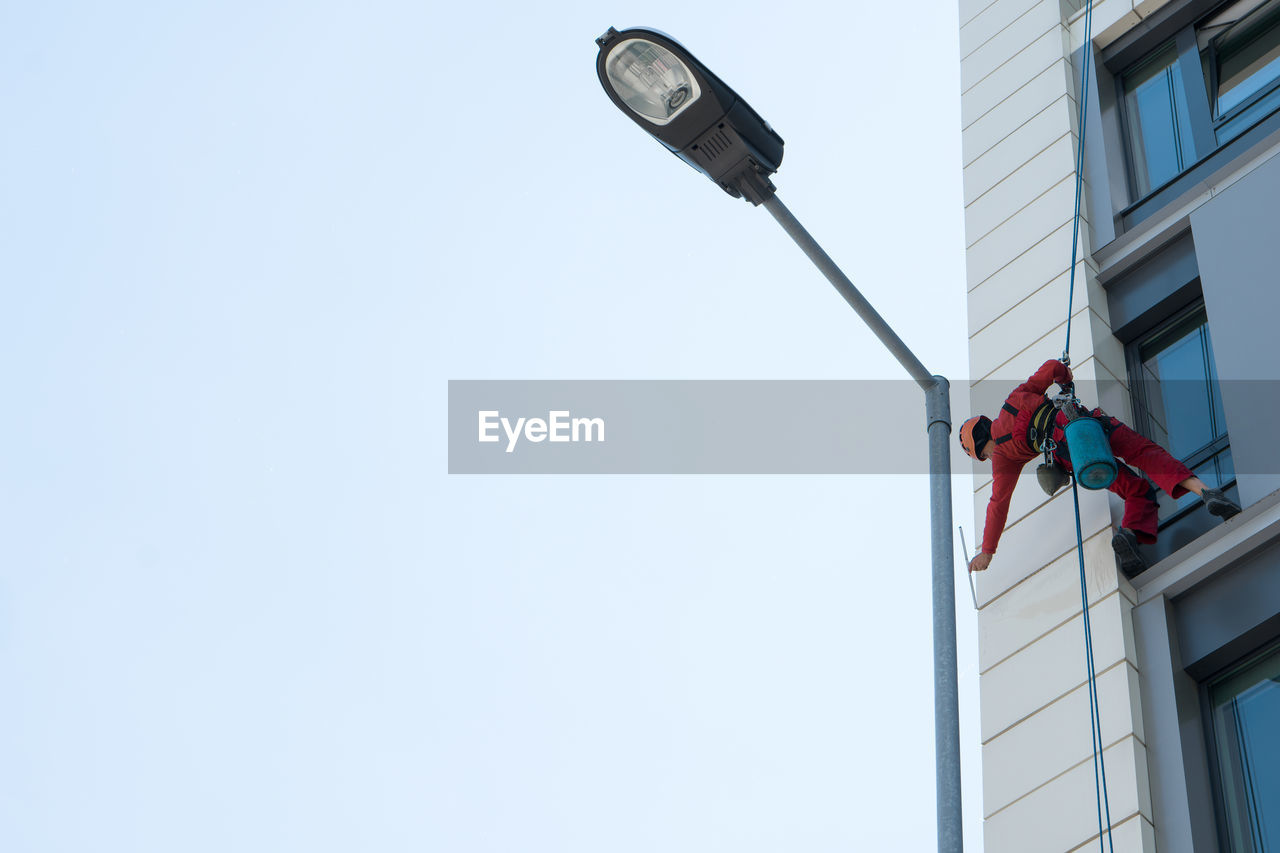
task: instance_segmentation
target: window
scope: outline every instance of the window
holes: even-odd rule
[[[1197,32],[1217,141],[1223,145],[1280,105],[1280,4],[1280,0],[1262,3],[1254,1],[1234,4],[1202,25]]]
[[[1130,347],[1131,373],[1136,378],[1133,388],[1137,427],[1145,434],[1187,465],[1210,487],[1219,488],[1229,485],[1235,478],[1206,312],[1202,300],[1176,315]],[[1162,521],[1195,504],[1199,499],[1189,493],[1176,501],[1161,502]]]
[[[1176,35],[1128,66],[1116,78],[1132,200],[1140,202],[1273,113],[1280,111],[1280,0],[1238,0],[1177,31]]]
[[[1264,853],[1280,847],[1280,644],[1276,644],[1243,664],[1208,683],[1207,687],[1214,762],[1222,827],[1231,853]]]
[[[1122,77],[1129,154],[1137,196],[1144,196],[1176,176],[1195,161],[1189,112],[1174,43],[1169,43]]]

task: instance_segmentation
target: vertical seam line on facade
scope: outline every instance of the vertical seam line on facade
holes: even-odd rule
[[[961,91],[962,98],[983,82],[990,78],[1021,55],[1029,50],[1047,35],[1056,29],[1064,30],[1060,22],[1052,25],[1047,29],[1037,35],[1022,48],[1002,62],[986,74]],[[1039,72],[1034,76],[1038,76]]]
[[[979,50],[1015,24],[1031,12],[1037,9],[1039,5],[1039,0],[1029,0],[1030,4],[1025,10],[967,53],[961,56],[961,62],[971,56]],[[993,7],[997,4],[993,2],[988,8],[989,9]],[[962,32],[967,24],[960,27]],[[976,21],[977,15],[970,23]]]
[[[1073,611],[1069,616],[1060,622],[1053,625],[1021,646],[993,663],[985,669],[979,669],[979,676],[984,675],[1028,648],[1032,645],[1075,619],[1083,611]],[[1092,603],[1090,609],[1106,601],[1119,590],[1118,587]],[[1031,578],[1048,570],[1052,563],[1050,563],[1030,575],[1017,585],[1020,585]],[[1092,536],[1087,541],[1091,541],[1101,535],[1106,535],[1102,530]]]
[[[1019,92],[1020,92],[1041,76],[1054,67],[1058,63],[1066,64],[1066,58],[1059,58],[1054,60],[1048,65],[1036,72],[1024,83],[979,115],[974,118],[962,127],[962,134],[977,122],[984,118]],[[962,121],[964,121],[963,114],[963,92],[962,96]]]
[[[1054,107],[1065,97],[1070,104],[1074,104],[1074,100],[1069,93],[1054,100],[1029,118],[998,139],[971,160],[963,163],[962,171],[966,170],[979,160],[993,152],[995,148],[1018,132],[1044,113]]]

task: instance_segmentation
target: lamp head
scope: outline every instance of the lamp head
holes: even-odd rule
[[[656,30],[635,27],[620,32],[611,27],[598,41],[597,71],[603,88],[615,105],[668,149],[716,182],[729,194],[759,204],[773,194],[774,189],[768,178],[780,167],[784,143],[780,136],[743,100],[676,41]]]

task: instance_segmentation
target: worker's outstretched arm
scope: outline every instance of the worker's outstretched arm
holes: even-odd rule
[[[988,504],[981,550],[969,566],[972,571],[984,570],[995,553],[1006,523],[1011,499],[1022,467],[1019,463],[997,456],[992,459],[993,471],[992,494]]]

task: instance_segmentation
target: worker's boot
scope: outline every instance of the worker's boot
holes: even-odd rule
[[[1221,490],[1205,488],[1202,493],[1201,497],[1209,513],[1225,520],[1230,518],[1241,512],[1241,508],[1227,497]]]
[[[1130,530],[1123,528],[1119,528],[1111,543],[1118,560],[1120,569],[1126,577],[1132,578],[1147,568],[1145,561],[1138,551],[1138,544],[1135,534]]]

